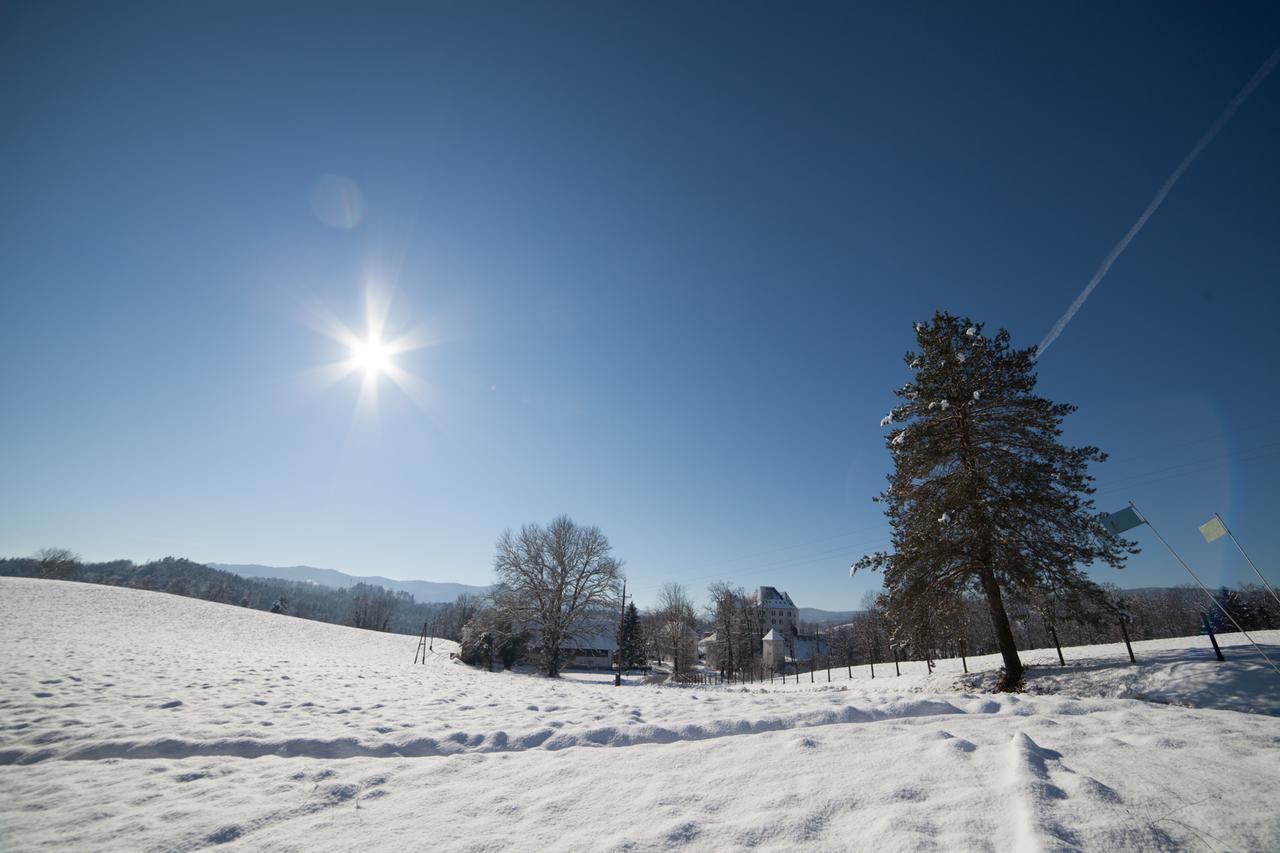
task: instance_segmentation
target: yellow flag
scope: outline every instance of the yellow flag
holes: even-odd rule
[[[1199,527],[1199,529],[1206,542],[1212,542],[1228,533],[1220,518],[1216,516],[1214,518]]]

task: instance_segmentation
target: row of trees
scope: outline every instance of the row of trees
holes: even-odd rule
[[[1202,590],[1194,587],[1130,590],[1103,585],[1100,597],[1007,596],[1006,609],[1016,647],[1024,649],[1120,642],[1122,620],[1131,639],[1159,639],[1200,634],[1207,615],[1216,632],[1234,631]],[[904,619],[902,610],[891,611],[885,598],[868,592],[862,602],[863,609],[842,624],[809,626],[804,633],[821,633],[829,650],[821,665],[861,665],[902,660],[930,660],[946,657],[989,655],[1001,650],[992,629],[986,597],[970,592],[948,602],[936,611]],[[758,664],[761,648],[754,600],[739,588],[717,581],[708,588],[706,607],[700,618],[692,618],[693,604],[681,587],[667,587],[657,607],[643,617],[659,640],[651,648],[651,656],[667,661],[678,676],[697,663],[695,643],[674,641],[714,631],[715,638],[706,650],[722,675],[751,673]],[[1280,608],[1262,586],[1247,586],[1238,590],[1223,588],[1214,593],[1246,630],[1280,628]],[[689,630],[674,629],[682,620]]]
[[[1228,633],[1236,630],[1199,588],[1190,586],[1125,590],[1103,585],[1104,596],[1099,606],[1046,606],[1046,602],[1009,597],[1005,608],[1018,649],[1062,647],[1121,642],[1126,632],[1132,640],[1162,639],[1203,634],[1206,616],[1215,632]],[[954,602],[947,615],[924,621],[925,631],[915,624],[894,623],[882,609],[884,604],[871,594],[862,602],[865,608],[845,624],[826,628],[832,662],[838,665],[890,662],[895,654],[902,660],[929,660],[945,657],[989,655],[1000,650],[991,628],[986,599],[970,592]],[[1240,589],[1219,588],[1214,595],[1247,630],[1280,629],[1280,608],[1264,587],[1254,584]]]
[[[757,601],[743,589],[722,581],[709,585],[705,606],[700,609],[683,585],[668,582],[659,592],[656,606],[642,614],[631,602],[619,618],[621,566],[598,527],[579,527],[563,516],[545,527],[534,524],[500,537],[495,562],[500,582],[489,600],[470,602],[477,608],[462,630],[462,656],[467,662],[487,666],[530,660],[548,675],[557,675],[564,666],[567,649],[608,635],[616,636],[622,667],[633,668],[654,660],[668,667],[677,679],[686,678],[699,664],[699,641],[705,633],[714,635],[706,650],[722,674],[753,672],[759,665],[762,618]],[[1206,610],[1214,608],[1199,589],[1185,588],[1122,591],[1073,576],[1071,584],[1046,582],[1012,584],[1001,592],[1001,605],[1015,656],[1019,648],[1081,645],[1120,641],[1122,620],[1133,640],[1192,635],[1201,629]],[[810,627],[820,631],[829,648],[822,662],[838,665],[1005,653],[986,591],[959,586],[948,594],[867,594],[861,611],[843,625]],[[1280,612],[1263,589],[1248,587],[1217,594],[1245,628],[1280,627]]]

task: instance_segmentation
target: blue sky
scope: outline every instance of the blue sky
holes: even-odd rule
[[[802,607],[853,608],[878,577],[848,578],[850,561],[887,543],[887,525],[873,502],[890,462],[877,424],[903,380],[912,323],[939,308],[1009,328],[1020,346],[1038,342],[1189,148],[1280,40],[1280,12],[1261,4],[1102,4],[1050,7],[655,4],[447,4],[348,8],[94,4],[76,9],[33,2],[0,11],[0,173],[7,199],[0,213],[0,554],[66,545],[90,558],[184,556],[207,561],[313,565],[406,578],[488,583],[494,540],[504,528],[565,513],[608,534],[643,605],[670,579],[700,592],[714,579],[787,588]],[[1280,77],[1264,84],[1193,167],[1041,363],[1041,392],[1079,406],[1067,436],[1113,453],[1097,471],[1102,509],[1135,500],[1210,583],[1251,578],[1222,542],[1204,545],[1194,528],[1220,510],[1264,568],[1280,558],[1275,321],[1280,302]],[[307,321],[319,309],[360,330],[368,284],[393,292],[388,334],[424,327],[435,343],[395,357],[427,390],[416,403],[383,378],[376,417],[355,413],[360,378],[316,388],[313,372],[347,353]],[[1147,532],[1141,557],[1098,578],[1136,587],[1187,580]],[[358,186],[361,213],[336,228],[332,175]]]

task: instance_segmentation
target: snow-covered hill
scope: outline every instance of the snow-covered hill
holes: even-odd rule
[[[1280,716],[1211,708],[1215,704],[1273,710],[1280,687],[1236,646],[1227,665],[1204,662],[1200,639],[1137,645],[1139,668],[1097,649],[1067,651],[1074,667],[1033,669],[1032,691],[1055,688],[1075,695],[995,695],[968,691],[949,661],[931,676],[912,663],[901,678],[832,672],[833,681],[731,689],[615,687],[593,678],[552,681],[518,674],[477,672],[449,660],[444,642],[423,666],[412,664],[417,639],[360,631],[156,593],[70,583],[4,578],[0,591],[0,849],[195,849],[224,844],[251,850],[440,849],[839,849],[1276,848],[1280,843]],[[1198,708],[1113,697],[1143,694]]]

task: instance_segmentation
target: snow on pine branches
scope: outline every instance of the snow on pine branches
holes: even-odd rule
[[[1100,591],[1079,567],[1096,561],[1119,568],[1134,546],[1104,529],[1090,499],[1093,489],[1088,464],[1106,459],[1096,447],[1073,448],[1060,444],[1061,422],[1075,409],[1035,395],[1034,349],[1014,350],[1005,329],[988,338],[981,324],[940,312],[930,324],[915,323],[917,349],[903,358],[914,377],[895,392],[900,401],[885,420],[899,426],[885,438],[895,464],[888,487],[876,500],[885,505],[892,529],[892,552],[867,555],[854,568],[883,570],[890,618],[907,633],[923,632],[921,642],[945,626],[933,617],[964,592],[983,592],[1005,663],[1005,687],[1014,688],[1021,679],[1022,669],[1004,606],[1006,596],[1027,596],[1049,587],[1079,600],[1099,598]]]

